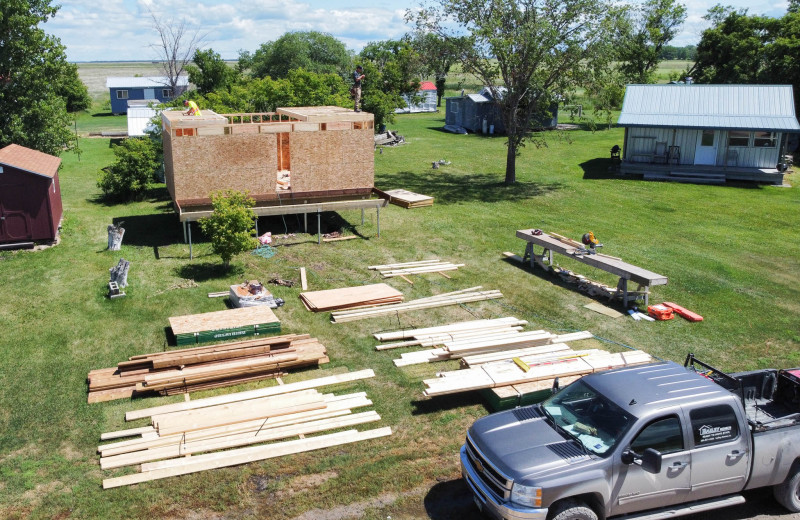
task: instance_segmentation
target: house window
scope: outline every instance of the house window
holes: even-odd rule
[[[172,89],[162,89],[162,98],[169,99],[170,99],[173,97],[173,93]]]
[[[774,148],[776,145],[776,134],[772,132],[759,131],[755,131],[754,134],[753,146],[757,148]]]
[[[128,99],[129,95],[127,90],[117,90],[116,93],[117,99]]]
[[[747,131],[731,130],[728,135],[728,147],[745,147],[749,146],[750,132]]]

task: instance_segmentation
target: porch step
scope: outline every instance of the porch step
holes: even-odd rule
[[[724,184],[726,181],[726,176],[724,172],[701,172],[679,171],[671,171],[667,172],[644,172],[644,180],[655,180],[677,182],[701,184]]]

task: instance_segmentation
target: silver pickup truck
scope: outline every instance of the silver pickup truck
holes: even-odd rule
[[[462,473],[480,510],[496,519],[554,520],[595,520],[624,515],[626,519],[665,519],[743,503],[742,491],[772,485],[777,501],[792,512],[800,511],[800,379],[800,370],[764,370],[728,375],[688,355],[685,366],[668,362],[607,371],[587,376],[558,391],[542,403],[481,417],[470,427],[461,454]]]

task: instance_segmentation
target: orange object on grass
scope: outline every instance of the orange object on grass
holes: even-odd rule
[[[670,320],[674,318],[673,309],[665,305],[661,304],[657,304],[648,306],[648,314],[652,317],[657,320]]]

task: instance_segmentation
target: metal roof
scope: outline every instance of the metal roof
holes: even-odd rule
[[[164,76],[153,76],[151,77],[107,77],[106,88],[168,88],[170,83],[169,79]],[[177,86],[188,87],[188,76],[178,76],[178,81]]]
[[[681,85],[627,85],[622,111],[617,124],[624,127],[661,127],[781,131],[800,132],[800,126],[795,114],[792,85]]]

